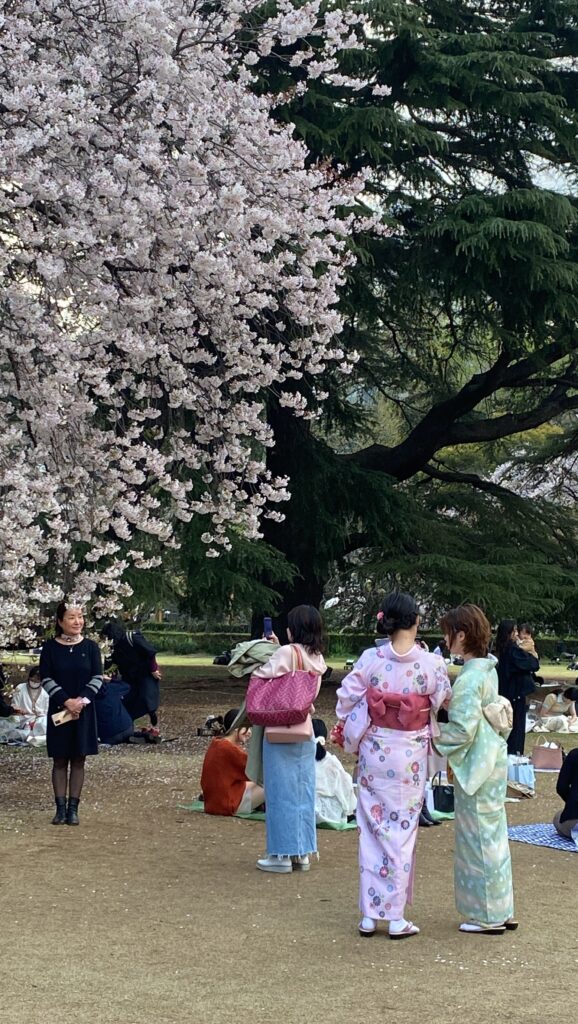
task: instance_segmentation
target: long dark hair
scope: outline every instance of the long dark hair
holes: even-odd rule
[[[500,658],[508,646],[513,642],[511,636],[512,632],[516,627],[516,620],[510,619],[500,620],[497,630],[495,644],[495,652],[498,659]]]
[[[323,639],[323,623],[319,611],[311,605],[300,605],[293,608],[288,614],[288,628],[292,633],[293,642],[303,645],[312,653],[322,653],[324,648]]]
[[[411,629],[416,623],[419,613],[419,607],[416,601],[410,594],[396,590],[387,595],[380,606],[380,614],[377,625],[377,631],[382,634],[391,635],[398,631]]]

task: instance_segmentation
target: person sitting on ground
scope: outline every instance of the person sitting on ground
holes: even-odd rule
[[[249,780],[245,772],[247,760],[246,745],[252,731],[248,728],[239,728],[229,731],[239,713],[239,709],[230,709],[224,717],[225,736],[213,738],[206,753],[202,769],[201,784],[205,812],[209,814],[230,816],[240,813],[250,813],[264,802],[264,789]]]
[[[6,699],[0,690],[0,718],[8,718],[18,713],[18,709],[14,707],[11,701]]]
[[[3,687],[6,683],[6,677],[2,666],[0,664],[0,743],[17,743],[21,742],[21,737],[11,717],[18,714],[18,709],[13,706],[12,701],[6,698],[2,692]]]
[[[578,732],[578,717],[575,703],[578,698],[578,687],[570,687],[563,690],[558,690],[547,695],[543,703],[538,721],[534,728],[535,732]]]
[[[556,787],[557,793],[565,803],[565,807],[554,816],[553,823],[559,834],[570,839],[572,831],[578,824],[578,748],[574,748],[566,756],[559,774]]]
[[[14,724],[18,730],[22,738],[32,745],[41,745],[46,743],[47,720],[49,697],[43,687],[38,666],[33,666],[29,671],[27,681],[19,684],[15,689],[12,699],[12,703],[15,710]]]
[[[124,705],[124,698],[130,694],[131,688],[129,684],[120,679],[112,677],[105,679],[98,698],[95,702],[98,736],[100,741],[105,744],[114,745],[128,741],[134,732],[134,725],[130,714]]]
[[[316,740],[315,787],[315,811],[317,823],[345,824],[355,811],[357,803],[352,778],[335,755],[326,750],[328,731],[324,721],[316,717],[312,721],[314,736]]]

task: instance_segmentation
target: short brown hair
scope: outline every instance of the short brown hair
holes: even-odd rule
[[[463,643],[464,653],[479,657],[486,657],[491,636],[491,626],[483,611],[477,606],[473,604],[463,604],[449,611],[440,619],[440,627],[444,634],[450,637],[450,647],[451,640],[458,632],[463,631],[465,635]]]

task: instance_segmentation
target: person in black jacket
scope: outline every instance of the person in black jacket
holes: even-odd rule
[[[533,675],[539,668],[539,662],[536,656],[518,646],[518,632],[515,620],[508,619],[500,621],[496,637],[495,652],[498,659],[497,669],[499,685],[499,693],[510,701],[513,709],[513,727],[507,742],[508,754],[524,754],[526,717],[526,699],[535,689],[535,681]]]
[[[156,660],[156,648],[147,641],[140,631],[127,631],[119,622],[109,622],[102,628],[102,635],[113,642],[110,657],[106,659],[106,665],[113,664],[117,667],[122,679],[130,685],[130,692],[124,699],[124,706],[134,721],[146,714],[150,717],[152,738],[158,741],[158,718],[157,714],[160,698],[160,690],[159,685],[160,673]]]
[[[578,825],[578,748],[574,748],[566,755],[558,777],[556,789],[558,794],[565,803],[563,810],[556,813],[553,820],[554,825],[559,834],[567,838],[571,838],[572,829]]]

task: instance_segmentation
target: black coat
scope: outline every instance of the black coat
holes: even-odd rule
[[[4,696],[0,692],[0,718],[8,717],[14,714],[14,710],[12,706],[5,700]]]
[[[138,684],[146,677],[150,675],[153,660],[156,654],[156,648],[146,640],[140,631],[127,632],[123,637],[114,637],[110,659],[106,661],[116,665],[123,680],[133,685]]]
[[[512,641],[507,646],[500,656],[497,667],[499,686],[499,693],[513,703],[520,698],[528,696],[536,690],[536,683],[532,675],[539,669],[539,662],[537,658],[525,651]]]
[[[123,680],[130,684],[131,692],[124,699],[124,705],[133,721],[146,714],[155,713],[159,706],[160,694],[159,682],[152,676],[152,666],[157,650],[139,631],[125,632],[120,635],[112,635],[113,643],[111,655],[107,662],[116,665]]]
[[[557,793],[565,802],[565,807],[561,814],[560,821],[564,822],[568,820],[578,820],[578,748],[575,748],[567,754],[559,774],[557,784]]]
[[[98,753],[96,717],[94,701],[102,684],[102,661],[99,646],[91,640],[83,639],[81,643],[69,646],[62,645],[53,638],[44,643],[40,659],[40,671],[43,685],[50,698],[47,726],[47,751],[49,757],[70,759]],[[52,715],[61,709],[68,698],[87,697],[90,702],[81,713],[79,719],[59,726],[53,724]]]

